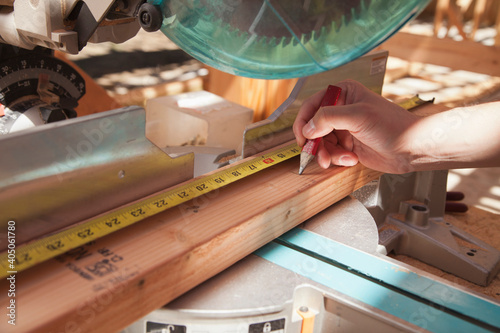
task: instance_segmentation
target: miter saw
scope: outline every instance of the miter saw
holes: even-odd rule
[[[219,155],[213,167],[222,166],[221,155],[245,157],[291,139],[291,124],[301,102],[326,84],[353,77],[380,93],[386,58],[383,54],[361,57],[390,36],[423,10],[428,0],[396,1],[372,0],[341,1],[235,0],[121,0],[114,1],[40,0],[0,0],[0,95],[5,114],[0,120],[0,131],[5,135],[0,142],[1,155],[6,158],[0,181],[0,197],[7,208],[2,211],[0,225],[14,218],[33,231],[27,234],[25,240],[51,232],[190,178],[197,162],[187,155],[171,158],[163,152],[178,154],[172,148],[160,150],[155,144],[164,137],[154,127],[163,116],[148,123],[143,108],[134,107],[111,111],[103,114],[67,120],[76,116],[74,109],[85,90],[84,81],[75,70],[52,56],[52,49],[76,54],[87,44],[108,41],[119,43],[132,38],[142,26],[147,31],[160,30],[185,51],[206,64],[236,75],[269,79],[302,77],[288,100],[267,121],[246,126],[242,146],[227,154],[227,146],[215,153],[202,152],[198,155]],[[139,322],[129,330],[156,332],[285,332],[317,332],[345,326],[349,330],[376,328],[381,331],[433,329],[460,325],[489,330],[499,324],[484,317],[493,306],[485,301],[485,312],[476,311],[464,319],[461,310],[451,306],[443,312],[453,314],[442,327],[429,319],[399,314],[393,306],[378,306],[367,297],[359,297],[346,286],[339,286],[321,279],[320,270],[298,271],[287,267],[287,260],[274,255],[281,245],[291,242],[292,256],[308,255],[301,260],[319,267],[330,260],[320,251],[306,250],[301,240],[317,237],[299,230],[282,238],[280,245],[272,244],[255,254],[273,264],[250,257],[223,276]],[[328,232],[314,231],[330,239],[343,241],[354,248],[376,255],[398,248],[404,250],[410,247],[408,240],[421,240],[422,256],[432,259],[435,249],[449,250],[438,243],[447,239],[442,227],[443,187],[436,191],[445,174],[427,173],[416,175],[386,177],[355,195],[360,200],[349,199],[349,208],[343,204],[344,211],[353,209],[368,222],[364,226],[373,232],[362,236],[371,244],[354,244],[345,237],[349,232],[335,235],[329,222]],[[463,255],[461,247],[441,261],[447,264],[455,258],[474,270],[471,279],[488,281],[499,269],[498,251],[461,233],[461,237],[477,247],[473,255]],[[274,287],[255,294],[257,286],[248,281],[251,272],[265,272],[278,281]],[[443,302],[430,296],[418,296],[420,284],[405,291],[412,297],[423,297],[433,313]],[[402,289],[407,287],[384,280],[371,288]],[[212,292],[229,281],[241,281],[221,294]],[[316,316],[323,322],[304,331],[304,322]],[[163,100],[150,102],[149,110],[161,110],[165,105]],[[77,206],[85,199],[93,209],[83,211]],[[377,225],[386,227],[379,243]],[[258,302],[276,290],[280,295]],[[424,229],[440,237],[431,241]],[[61,120],[65,123],[27,128]],[[470,297],[455,290],[454,298]],[[471,276],[469,268],[456,271]],[[234,295],[245,298],[247,302],[239,302]],[[24,202],[32,202],[28,213]],[[368,69],[357,77],[353,72]],[[78,193],[68,188],[77,184]],[[284,280],[284,289],[275,289]],[[27,148],[21,154],[17,147]],[[98,188],[88,185],[90,179]],[[144,163],[149,165],[144,176]],[[370,274],[359,271],[356,276]],[[200,98],[189,95],[180,98]],[[477,252],[479,263],[473,260]],[[455,264],[446,268],[452,272]]]
[[[141,27],[148,31],[161,30],[181,48],[204,63],[234,74],[259,78],[274,79],[305,76],[331,69],[357,58],[382,42],[420,12],[428,1],[383,1],[367,0],[345,1],[291,1],[167,0],[117,0],[113,1],[91,0],[2,0],[0,4],[0,42],[11,46],[2,45],[0,56],[1,74],[0,78],[1,94],[0,102],[9,109],[0,127],[3,133],[33,125],[74,117],[74,106],[85,91],[81,76],[62,62],[47,59],[47,49],[77,54],[88,42],[97,43],[107,41],[118,43],[131,39]]]
[[[234,74],[263,78],[278,78],[306,76],[339,66],[360,56],[376,46],[397,31],[424,8],[428,1],[417,0],[403,1],[368,0],[342,1],[307,0],[303,1],[265,0],[248,1],[234,0],[122,0],[93,1],[62,0],[2,0],[0,4],[0,42],[28,49],[38,46],[76,54],[89,42],[96,43],[106,41],[118,43],[133,37],[141,26],[148,31],[161,30],[181,48],[203,62]]]

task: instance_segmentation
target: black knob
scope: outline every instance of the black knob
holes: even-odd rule
[[[163,17],[160,7],[149,3],[143,3],[139,9],[138,16],[141,26],[145,31],[149,32],[153,32],[158,30],[161,28]]]

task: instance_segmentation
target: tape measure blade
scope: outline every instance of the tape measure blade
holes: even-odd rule
[[[16,262],[13,270],[19,272],[75,248],[97,239],[173,207],[254,174],[299,154],[300,150],[296,144],[288,143],[266,152],[259,156],[253,156],[185,182],[173,187],[146,197],[129,204],[105,213],[57,233],[20,246],[16,250]],[[7,277],[10,266],[8,254],[5,252],[0,255],[0,262],[3,269],[0,277]]]

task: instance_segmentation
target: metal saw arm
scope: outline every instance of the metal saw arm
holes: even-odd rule
[[[0,42],[31,50],[36,46],[40,46],[69,53],[76,54],[89,42],[97,43],[107,41],[121,43],[135,36],[140,27],[137,17],[140,6],[146,1],[142,0],[42,0],[37,1],[23,0],[0,0]]]

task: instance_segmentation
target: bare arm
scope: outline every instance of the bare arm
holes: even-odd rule
[[[472,167],[493,167],[500,166],[500,102],[493,102],[484,104],[452,109],[448,111],[420,119],[413,127],[409,128],[406,138],[411,148],[412,156],[411,164],[415,170],[424,170]]]

